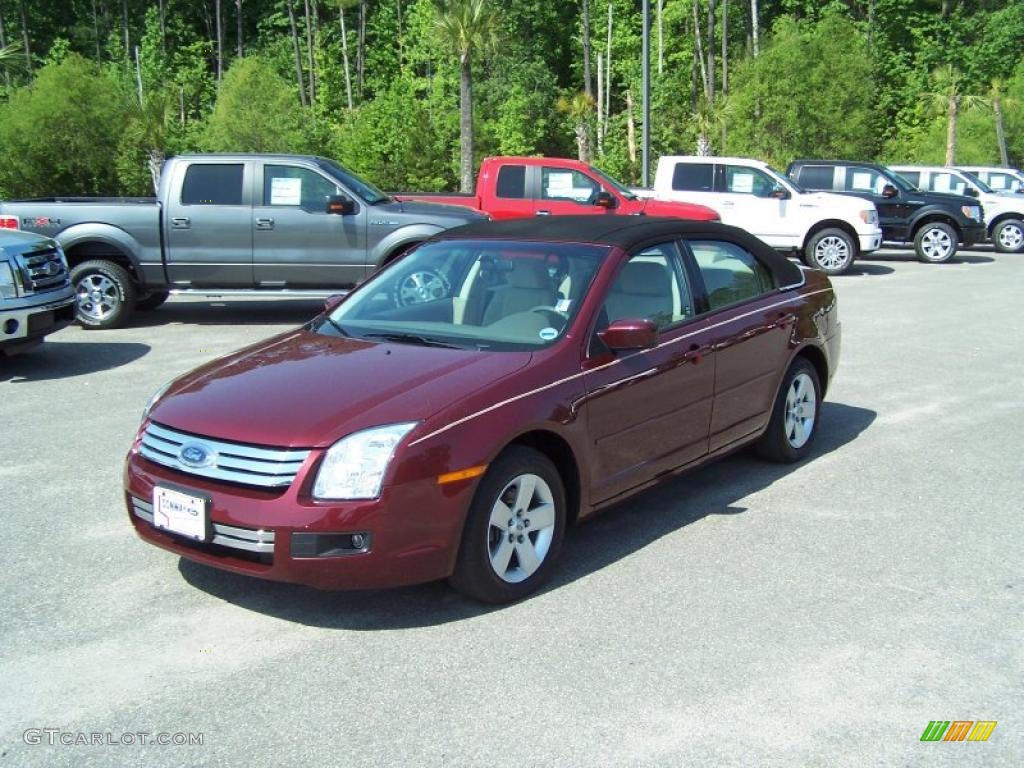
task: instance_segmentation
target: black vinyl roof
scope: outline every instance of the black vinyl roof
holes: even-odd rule
[[[781,286],[802,282],[800,268],[783,255],[744,230],[717,222],[697,221],[660,217],[606,215],[533,217],[496,221],[481,221],[444,231],[435,236],[434,240],[463,239],[518,239],[536,241],[577,242],[609,245],[628,251],[660,241],[677,238],[701,238],[726,240],[737,244],[756,255],[775,275]]]

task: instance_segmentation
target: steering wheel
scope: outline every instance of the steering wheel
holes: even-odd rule
[[[421,269],[409,273],[398,282],[394,290],[394,299],[397,306],[403,307],[443,299],[450,295],[450,285],[444,276],[437,272],[427,269]]]

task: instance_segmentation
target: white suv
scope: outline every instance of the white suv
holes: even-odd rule
[[[1024,193],[1024,172],[1013,168],[993,166],[958,166],[958,170],[965,171],[970,175],[978,177],[996,193]]]
[[[997,251],[1008,253],[1024,253],[1024,196],[998,193],[976,175],[957,168],[936,166],[891,165],[891,169],[922,190],[962,194],[977,198],[982,205],[987,234]]]
[[[747,158],[689,156],[664,156],[659,159],[653,192],[656,199],[700,203],[716,210],[724,223],[743,228],[778,250],[801,251],[806,263],[831,275],[840,274],[848,269],[858,255],[877,250],[883,241],[877,211],[873,203],[861,199],[821,192],[806,192],[765,163]]]

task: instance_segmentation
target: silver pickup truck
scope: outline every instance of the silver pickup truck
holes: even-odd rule
[[[14,223],[7,219],[0,219],[0,355],[23,351],[41,342],[45,336],[66,326],[73,321],[75,297],[69,279],[68,266],[58,244],[50,239],[27,233],[14,231],[6,225]]]
[[[112,328],[124,324],[135,310],[153,309],[163,303],[171,292],[224,296],[281,295],[324,296],[350,288],[373,271],[437,232],[486,217],[463,207],[396,201],[332,160],[310,155],[180,155],[164,163],[157,198],[52,198],[0,202],[0,216],[15,217],[20,228],[53,237],[66,253],[77,298],[77,320],[86,328]]]

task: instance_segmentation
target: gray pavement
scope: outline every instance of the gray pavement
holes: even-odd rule
[[[497,611],[471,603],[439,584],[382,592],[328,593],[246,579],[194,565],[136,540],[123,509],[120,469],[144,405],[153,390],[179,372],[298,323],[317,312],[317,302],[216,302],[176,299],[125,329],[101,333],[66,328],[29,355],[0,361],[0,609],[0,766],[232,765],[331,766],[892,766],[921,765],[1018,766],[1024,763],[1024,593],[1021,503],[1024,437],[1024,259],[975,250],[955,265],[923,265],[903,251],[885,251],[836,281],[844,332],[843,361],[828,397],[814,458],[797,467],[779,467],[742,454],[650,492],[571,531],[554,584],[532,599]],[[920,743],[929,720],[998,720],[986,743]],[[203,745],[140,745],[159,734],[201,733]],[[51,729],[103,744],[61,744],[59,733],[24,736],[27,729]]]

